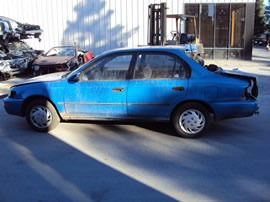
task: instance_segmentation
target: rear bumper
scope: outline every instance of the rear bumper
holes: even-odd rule
[[[217,120],[229,118],[246,117],[251,116],[254,114],[258,114],[259,112],[257,101],[236,101],[234,102],[220,102],[210,103],[211,107],[213,108],[215,113],[215,117]]]

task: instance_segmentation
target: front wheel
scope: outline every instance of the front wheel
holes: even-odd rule
[[[47,132],[54,129],[59,123],[60,119],[54,107],[49,101],[43,99],[39,99],[31,102],[28,106],[26,112],[26,119],[31,128],[32,128],[37,131],[42,132]]]
[[[198,103],[186,103],[178,107],[173,115],[172,120],[174,126],[178,134],[183,137],[188,138],[196,138],[202,135],[206,130],[210,124],[211,122],[211,117],[209,111],[202,104]]]

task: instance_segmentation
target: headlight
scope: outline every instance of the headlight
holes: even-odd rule
[[[40,69],[40,66],[36,65],[34,65],[34,70],[37,71]]]
[[[11,70],[11,65],[9,60],[7,61],[4,60],[0,62],[1,72],[2,73],[10,72]]]
[[[28,60],[25,58],[21,58],[19,59],[9,60],[10,62],[11,69],[12,67],[13,69],[16,68],[20,69],[23,68],[27,68],[28,64]]]

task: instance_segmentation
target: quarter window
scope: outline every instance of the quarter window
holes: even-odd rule
[[[169,79],[167,78],[174,79],[182,79],[187,77],[187,72],[185,66],[182,61],[175,57],[170,55],[159,54],[155,53],[147,53],[145,54],[139,54],[137,58],[134,78],[137,79]]]
[[[129,67],[131,62],[132,57],[131,53],[127,55],[113,55],[103,58],[97,62],[85,70],[87,71],[82,72],[82,77],[81,75],[82,80],[86,81],[105,80],[125,80],[127,76]]]

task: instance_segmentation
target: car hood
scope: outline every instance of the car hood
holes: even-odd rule
[[[44,56],[40,56],[37,60],[34,61],[33,65],[51,65],[64,64],[66,63],[73,58],[75,57],[71,56],[54,56],[48,57]]]
[[[59,80],[63,78],[63,75],[67,74],[67,72],[56,72],[58,73],[53,73],[40,76],[28,79],[11,87],[11,88],[20,86],[25,85],[31,84],[38,83],[48,82],[55,81]]]

